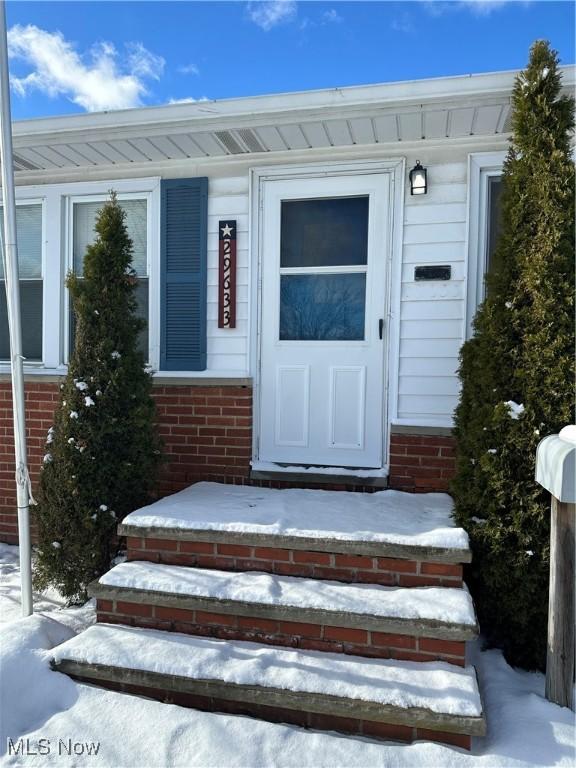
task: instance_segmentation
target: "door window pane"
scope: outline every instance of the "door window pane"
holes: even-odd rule
[[[364,340],[365,310],[366,277],[365,273],[341,274],[282,275],[280,290],[280,340]]]
[[[368,221],[368,196],[361,197],[283,201],[281,205],[281,268],[367,265]]]
[[[42,263],[42,204],[37,204],[16,206],[16,215],[21,321],[22,343],[22,351],[25,358],[31,361],[40,361],[42,357],[42,320],[43,298]],[[10,360],[9,334],[5,282],[2,259],[0,259],[0,360]],[[0,206],[0,219],[3,212]]]

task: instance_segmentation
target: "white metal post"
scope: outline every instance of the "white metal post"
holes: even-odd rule
[[[22,616],[27,616],[33,613],[31,567],[31,546],[29,512],[29,479],[27,461],[25,422],[24,389],[20,305],[13,165],[11,118],[5,1],[0,2],[0,152],[3,200],[4,249],[3,257],[10,343],[15,451],[21,585]]]

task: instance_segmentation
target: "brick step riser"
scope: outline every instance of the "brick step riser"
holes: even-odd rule
[[[223,614],[146,604],[97,599],[97,621],[104,623],[132,626],[228,640],[241,640],[279,646],[346,654],[374,658],[426,662],[439,660],[465,667],[465,642],[378,632],[355,628],[333,626]]]
[[[132,561],[142,561],[229,571],[260,571],[275,574],[345,582],[410,587],[427,586],[462,587],[462,565],[401,559],[274,548],[165,539],[127,537],[127,558]]]
[[[263,705],[250,704],[152,688],[136,685],[99,680],[97,684],[107,689],[134,695],[152,698],[162,702],[204,711],[249,716],[275,723],[285,723],[311,729],[325,731],[333,731],[387,741],[391,740],[409,743],[418,740],[427,740],[471,750],[471,739],[469,735],[437,731],[402,725],[384,723],[308,712]],[[72,677],[82,682],[82,677]]]

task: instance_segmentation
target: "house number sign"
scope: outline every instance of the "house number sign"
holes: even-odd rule
[[[237,229],[235,220],[219,221],[219,303],[218,328],[236,328],[236,263]]]

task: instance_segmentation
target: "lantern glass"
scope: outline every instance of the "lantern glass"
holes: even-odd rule
[[[412,195],[421,195],[427,193],[427,170],[420,165],[418,160],[416,166],[411,170],[409,175]]]

